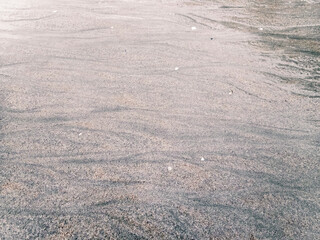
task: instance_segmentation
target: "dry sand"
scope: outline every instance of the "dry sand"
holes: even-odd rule
[[[319,141],[319,98],[315,95],[307,97],[298,85],[282,82],[272,77],[281,61],[266,50],[250,44],[260,38],[256,34],[229,27],[208,17],[220,18],[221,10],[215,2],[142,0],[137,1],[49,0],[13,0],[0,2],[0,239],[319,239]]]

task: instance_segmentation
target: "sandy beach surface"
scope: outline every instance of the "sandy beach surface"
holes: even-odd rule
[[[259,1],[123,0],[13,0],[0,2],[0,239],[234,239],[320,239],[320,191],[319,187],[320,131],[319,5],[314,1],[299,1],[299,8],[283,1],[269,7],[270,1]],[[308,22],[296,17],[297,9],[307,12]],[[281,11],[293,11],[284,16],[280,19]]]

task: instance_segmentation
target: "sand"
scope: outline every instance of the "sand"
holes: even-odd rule
[[[317,92],[307,95],[300,85],[281,81],[273,75],[281,71],[289,74],[288,68],[277,68],[284,62],[269,50],[252,44],[260,38],[254,31],[228,27],[223,21],[221,5],[214,1],[144,0],[139,1],[45,0],[13,0],[8,3],[0,3],[0,239],[319,239],[319,161],[320,157],[319,100]]]

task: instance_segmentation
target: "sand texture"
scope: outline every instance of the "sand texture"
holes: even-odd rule
[[[292,37],[299,32],[291,27],[301,23],[292,18],[287,30],[278,24],[275,28],[268,15],[262,15],[256,5],[248,6],[249,1],[119,0],[13,0],[0,2],[0,239],[252,239],[320,239],[320,213],[319,168],[320,150],[319,37],[319,30],[308,38],[281,37],[289,30]]]

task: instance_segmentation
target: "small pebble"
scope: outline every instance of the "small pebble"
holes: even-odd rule
[[[201,161],[204,161],[205,160],[202,156],[201,159]]]
[[[56,10],[51,11],[54,13],[55,13],[58,11]]]
[[[168,168],[168,171],[172,171],[172,167],[170,165]]]
[[[175,71],[179,70],[179,67],[175,67]]]
[[[83,133],[79,133],[79,136],[83,135],[81,134]]]
[[[109,28],[113,29],[115,27],[112,26]]]
[[[229,95],[232,95],[233,94],[233,90],[230,90],[229,93]]]
[[[197,28],[193,26],[191,29],[194,30],[198,29]]]
[[[261,27],[258,29],[261,31],[264,29]]]

